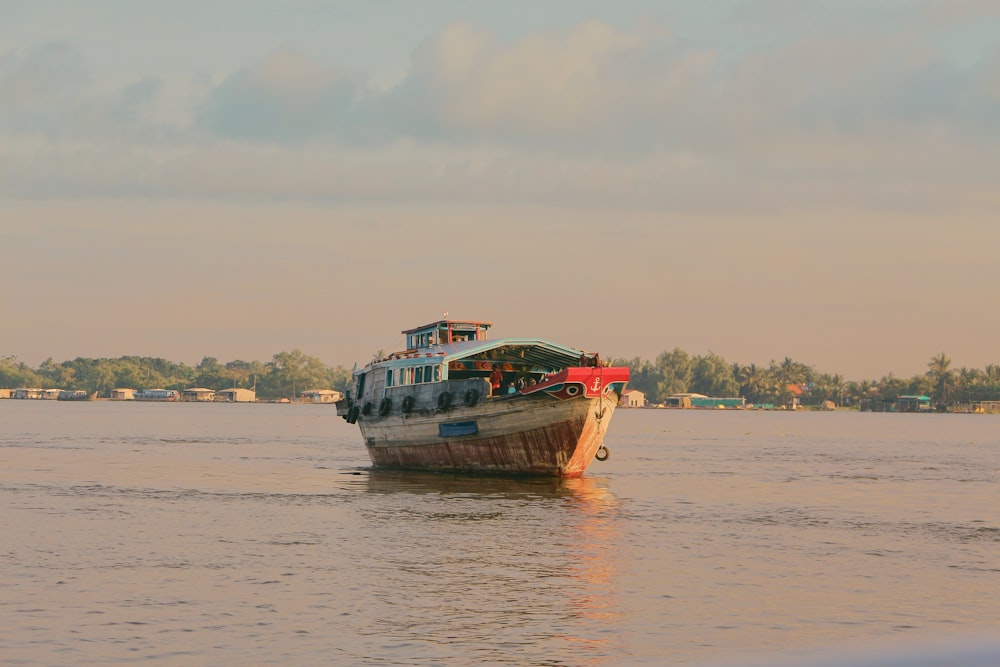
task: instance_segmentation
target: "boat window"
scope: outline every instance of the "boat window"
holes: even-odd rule
[[[386,369],[386,379],[385,383],[387,387],[393,386],[393,369]]]
[[[418,366],[415,370],[415,376],[414,383],[420,383],[423,381],[422,378],[422,368]]]
[[[435,367],[434,365],[434,371],[433,378],[434,376],[434,381],[440,381],[441,379],[441,367],[440,365],[436,365]]]
[[[432,382],[432,367],[428,365],[424,367],[424,374],[425,382]]]

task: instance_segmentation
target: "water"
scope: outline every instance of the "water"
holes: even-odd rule
[[[371,471],[357,429],[337,419],[331,406],[0,401],[0,662],[6,665],[109,665],[141,662],[177,665],[555,665],[770,664],[888,646],[909,653],[914,665],[929,641],[964,646],[1000,635],[1000,416],[619,410],[606,441],[612,456],[578,480],[518,480]]]

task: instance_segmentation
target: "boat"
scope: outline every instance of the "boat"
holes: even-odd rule
[[[158,389],[147,389],[135,392],[134,397],[134,401],[161,402],[175,402],[179,400],[179,392],[175,390]]]
[[[97,396],[97,392],[88,393],[88,392],[81,390],[61,390],[57,396],[57,400],[62,401],[88,401],[95,400]]]
[[[374,467],[444,472],[512,474],[572,478],[581,476],[594,459],[605,460],[610,454],[603,441],[613,414],[629,380],[629,368],[605,366],[596,354],[538,338],[506,338],[489,341],[487,333],[493,322],[442,319],[404,332],[406,349],[379,357],[353,372],[350,388],[336,404],[337,414],[351,424],[357,424]]]

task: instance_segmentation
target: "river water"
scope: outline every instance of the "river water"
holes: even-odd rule
[[[371,471],[357,428],[337,418],[331,405],[171,404],[0,400],[0,662],[6,665],[104,665],[138,663],[181,665],[675,665],[815,664],[820,658],[850,663],[855,651],[889,650],[917,665],[930,644],[957,651],[1000,635],[1000,416],[722,411],[618,410],[606,441],[612,455],[575,481],[500,479]],[[965,664],[993,664],[979,654]]]

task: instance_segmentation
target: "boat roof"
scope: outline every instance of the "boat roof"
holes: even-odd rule
[[[435,363],[448,363],[461,360],[478,360],[499,363],[526,364],[533,367],[552,370],[577,365],[584,351],[539,338],[505,338],[494,340],[466,341],[432,346],[427,348],[413,349],[395,353],[378,361],[373,365],[405,366],[414,363],[415,358]]]
[[[554,369],[578,364],[583,351],[542,339],[532,338],[506,338],[490,341],[469,341],[440,346],[445,352],[445,361],[449,361],[473,358],[480,358],[499,363],[526,363],[537,367]]]

